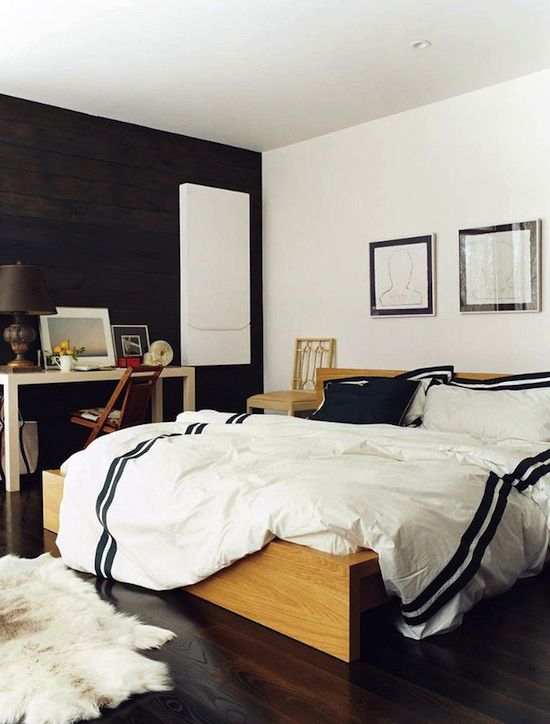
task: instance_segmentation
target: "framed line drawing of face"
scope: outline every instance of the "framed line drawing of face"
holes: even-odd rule
[[[523,311],[540,311],[540,220],[530,221],[459,230],[460,308],[460,313],[514,312]]]
[[[372,317],[397,316],[433,316],[435,312],[434,277],[434,262],[435,234],[384,241],[370,242],[369,247],[370,291],[370,312]]]

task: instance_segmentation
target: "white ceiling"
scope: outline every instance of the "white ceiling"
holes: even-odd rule
[[[0,92],[85,112],[263,151],[370,120],[550,67],[550,0],[18,0],[0,0]],[[429,38],[434,46],[421,52],[410,48],[411,40]]]

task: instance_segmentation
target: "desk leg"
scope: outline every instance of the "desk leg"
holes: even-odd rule
[[[152,422],[163,422],[163,382],[162,377],[159,377],[154,385],[151,398],[152,414]]]
[[[195,372],[193,368],[189,375],[183,378],[183,411],[195,411],[196,408],[195,403]]]
[[[10,379],[4,387],[4,422],[5,428],[4,432],[5,462],[6,490],[9,492],[17,492],[20,488],[20,457],[19,434],[18,403],[18,385]]]

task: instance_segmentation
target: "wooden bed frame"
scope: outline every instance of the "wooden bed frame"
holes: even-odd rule
[[[313,549],[275,539],[263,549],[198,583],[183,589],[193,595],[222,607],[347,662],[352,661],[360,656],[360,614],[388,601],[378,565],[378,556],[374,551],[366,550],[351,555],[339,556],[323,553]],[[62,492],[62,478],[58,471],[45,471],[44,476],[44,504],[50,526],[58,526],[57,516]],[[323,385],[326,380],[363,375],[394,377],[404,370],[382,370],[347,368],[322,368],[317,371],[317,400],[322,401]],[[486,373],[459,373],[461,377],[473,379],[489,379],[498,375]]]

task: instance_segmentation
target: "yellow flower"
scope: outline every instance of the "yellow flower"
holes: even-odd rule
[[[60,354],[61,352],[61,347],[60,345],[56,345],[53,350],[55,354]]]
[[[68,348],[66,351],[66,354],[70,356],[72,356],[74,354],[74,350],[72,348]]]
[[[64,349],[68,349],[69,347],[69,341],[62,341],[60,345],[61,348]]]

